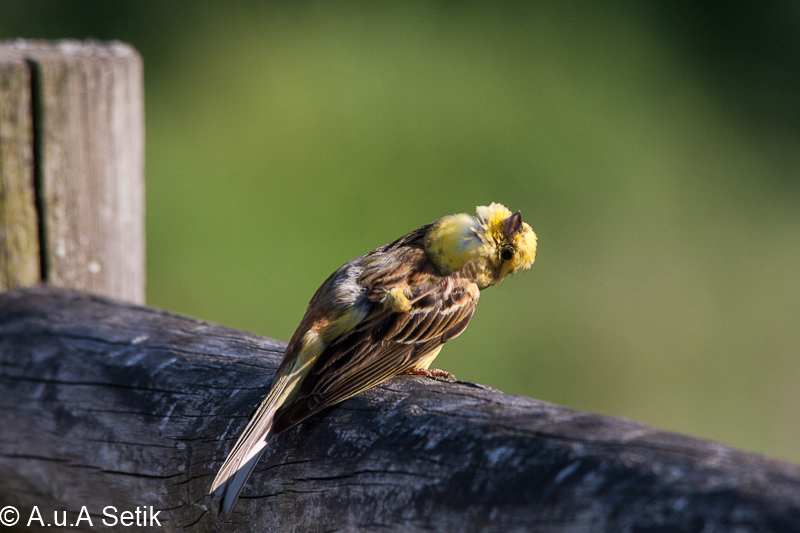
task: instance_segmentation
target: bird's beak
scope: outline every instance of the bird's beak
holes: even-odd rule
[[[508,217],[505,222],[506,236],[512,236],[522,231],[523,228],[522,223],[521,211],[517,211],[515,214]]]

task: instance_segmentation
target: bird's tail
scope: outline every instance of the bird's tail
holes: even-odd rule
[[[212,498],[219,505],[218,514],[223,518],[228,518],[235,503],[243,487],[265,449],[266,445],[265,440],[262,447],[256,450],[254,454],[245,463],[237,460],[229,465],[227,464],[221,469],[216,478],[211,492]]]
[[[285,379],[273,386],[268,396],[260,405],[246,426],[215,478],[210,491],[213,500],[219,504],[219,515],[224,518],[228,517],[243,487],[264,451],[272,435],[271,430],[273,424],[275,412],[283,400],[283,393],[286,384]]]

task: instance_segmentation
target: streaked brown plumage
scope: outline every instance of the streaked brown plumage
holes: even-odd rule
[[[477,217],[462,214],[442,218],[348,263],[336,270],[316,291],[300,324],[289,342],[270,391],[249,422],[214,481],[211,492],[222,516],[228,516],[241,489],[272,436],[286,430],[323,409],[402,373],[425,373],[444,343],[462,333],[470,321],[482,289],[502,281],[508,274],[530,267],[535,257],[536,237],[530,227],[499,203],[479,208]]]

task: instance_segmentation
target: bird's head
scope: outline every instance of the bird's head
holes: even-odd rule
[[[461,214],[447,216],[433,223],[424,240],[424,248],[429,257],[443,275],[447,275],[468,265],[474,269],[474,275],[482,288],[499,283],[509,274],[528,269],[533,264],[537,247],[537,238],[531,227],[522,221],[520,212],[513,214],[503,205],[496,203],[486,206],[477,206],[477,216]]]

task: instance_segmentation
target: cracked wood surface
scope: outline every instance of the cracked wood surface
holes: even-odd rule
[[[103,527],[104,507],[115,506],[115,513],[153,505],[163,531],[214,531],[631,531],[800,531],[800,467],[620,419],[573,410],[528,398],[510,396],[480,385],[402,376],[334,407],[275,438],[245,488],[230,521],[220,521],[212,514],[206,493],[215,474],[252,411],[266,393],[285,343],[159,311],[56,288],[33,288],[0,294],[0,504],[18,506],[25,524],[35,504],[47,522],[55,510],[75,519],[85,505],[95,527],[81,521],[84,531]]]

